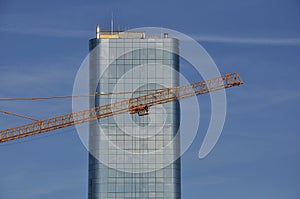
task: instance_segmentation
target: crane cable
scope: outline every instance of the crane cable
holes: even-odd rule
[[[121,92],[103,93],[97,94],[99,93],[94,94],[80,95],[74,96],[68,95],[70,96],[57,96],[39,97],[26,97],[8,98],[0,98],[0,101],[32,101],[41,100],[58,99],[76,98],[88,97],[103,96],[118,94],[130,94],[144,92],[148,92],[164,90],[167,88],[163,88],[161,89],[156,89],[144,90],[140,90],[132,92]]]
[[[0,112],[8,115],[19,117],[25,119],[36,121],[38,121],[36,119],[29,117],[21,115],[15,113],[7,112],[9,111],[0,110]]]
[[[0,101],[28,101],[41,100],[58,99],[75,98],[88,97],[103,96],[117,94],[129,94],[143,92],[156,91],[163,90],[165,89],[153,89],[149,90],[140,90],[132,92],[121,92],[109,93],[103,94],[105,93],[97,94],[82,95],[72,96],[57,96],[39,97],[31,97],[25,98],[27,97],[17,98],[0,98]],[[0,110],[1,113],[5,113],[4,114],[22,118],[25,119],[36,121],[38,121],[39,120],[30,117],[21,115],[19,114],[8,112],[9,111]]]

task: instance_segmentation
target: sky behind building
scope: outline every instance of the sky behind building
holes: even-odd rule
[[[197,155],[209,121],[209,96],[200,96],[201,116],[200,129],[194,142],[182,159],[182,199],[202,198],[215,199],[221,198],[296,199],[300,197],[299,185],[300,181],[300,150],[298,146],[300,139],[298,124],[299,107],[300,37],[300,3],[296,0],[280,0],[276,2],[269,0],[240,1],[236,0],[220,1],[140,1],[134,0],[122,1],[29,1],[1,0],[0,5],[0,38],[1,44],[0,75],[1,79],[0,90],[1,97],[20,97],[66,95],[71,95],[76,73],[81,63],[88,53],[88,40],[95,37],[95,25],[100,24],[103,29],[110,29],[111,14],[114,14],[115,28],[126,29],[150,26],[170,28],[187,34],[199,41],[215,61],[221,73],[239,72],[246,84],[241,87],[227,90],[227,118],[221,138],[210,155],[201,161]],[[12,199],[19,198],[27,199],[44,198],[69,198],[78,199],[87,198],[87,170],[88,155],[73,127],[72,127],[47,134],[41,138],[16,144],[0,145],[1,162],[0,167],[0,198]],[[1,102],[1,109],[26,115],[41,119],[71,112],[71,100],[53,100],[32,102]],[[0,114],[0,129],[17,126],[27,121]]]

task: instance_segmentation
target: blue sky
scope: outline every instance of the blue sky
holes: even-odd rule
[[[300,156],[299,107],[300,95],[299,91],[300,57],[300,2],[296,0],[266,0],[240,1],[236,0],[186,1],[141,1],[133,0],[123,1],[119,0],[111,1],[30,1],[0,0],[0,79],[0,97],[21,97],[63,95],[71,95],[76,72],[88,52],[88,40],[94,36],[95,25],[100,24],[103,29],[109,29],[111,13],[114,12],[115,24],[125,29],[149,26],[170,28],[187,34],[198,40],[205,48],[214,60],[222,73],[238,71],[246,83],[243,87],[231,89],[227,91],[228,109],[225,126],[220,140],[209,156],[202,160],[198,160],[198,151],[207,127],[208,119],[206,115],[209,110],[208,96],[199,97],[200,105],[204,111],[197,138],[182,159],[182,198],[187,199],[197,198],[216,199],[222,198],[247,199],[296,199],[300,198]],[[32,199],[72,198],[77,199],[87,198],[87,152],[77,136],[74,128],[68,128],[44,137],[20,143],[0,146],[0,198],[11,199],[19,198]],[[18,113],[41,119],[70,112],[71,108],[71,100],[54,100],[34,102],[1,102],[0,109]],[[0,114],[0,128],[3,129],[25,123],[26,121]]]

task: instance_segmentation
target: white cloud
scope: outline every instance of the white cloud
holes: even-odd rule
[[[285,45],[300,46],[300,38],[279,38],[249,37],[231,36],[211,35],[203,35],[191,34],[190,36],[196,40],[199,41],[219,43],[247,44],[266,45]],[[8,32],[22,34],[26,34],[44,36],[61,37],[84,38],[89,38],[93,36],[93,31],[81,30],[62,29],[45,27],[11,27],[1,27],[0,32]]]
[[[215,35],[210,36],[206,35],[192,35],[193,38],[199,41],[211,42],[220,43],[226,43],[245,44],[250,44],[269,45],[296,45],[296,46],[300,45],[300,38],[273,38],[253,37],[239,37],[235,36],[231,37],[227,36],[219,36]]]
[[[52,171],[46,170],[41,174],[34,173],[37,168],[30,167],[23,170],[14,171],[10,170],[9,173],[1,177],[0,185],[8,190],[12,190],[12,188],[7,186],[15,185],[15,192],[4,193],[5,198],[21,198],[25,199],[42,198],[46,196],[57,195],[55,194],[60,193],[63,191],[69,191],[76,187],[80,186],[83,182],[78,181],[70,183],[73,176],[75,175],[77,176],[83,173],[84,170],[80,169],[73,169],[71,168]],[[29,183],[28,179],[36,179]],[[44,182],[43,184],[39,184],[38,182]],[[2,183],[5,182],[5,184]]]
[[[42,27],[38,28],[32,27],[28,28],[28,27],[4,27],[0,28],[0,32],[16,33],[21,34],[25,34],[42,36],[59,37],[66,37],[79,38],[83,38],[90,37],[93,32],[92,31],[78,30],[72,30],[68,29],[64,30],[62,29],[48,28]]]
[[[263,111],[267,108],[269,108],[283,106],[287,105],[300,100],[300,94],[298,90],[296,89],[277,89],[275,90],[271,88],[270,89],[264,88],[265,89],[245,90],[240,90],[238,95],[235,95],[231,97],[231,99],[235,105],[236,106],[233,106],[229,109],[231,113],[234,113],[239,114],[247,112],[247,113],[252,112]]]

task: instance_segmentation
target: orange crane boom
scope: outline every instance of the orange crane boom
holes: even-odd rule
[[[130,114],[147,115],[149,107],[156,105],[179,100],[185,98],[203,94],[223,89],[241,85],[243,83],[238,74],[239,73],[225,74],[223,76],[186,85],[172,88],[160,89],[148,94],[133,98],[131,98],[110,104],[95,107],[76,112],[71,112],[71,113],[44,120],[39,120],[32,123],[4,130],[0,130],[0,143],[6,142],[50,131],[75,125],[90,121],[108,117],[114,115],[129,112]]]

